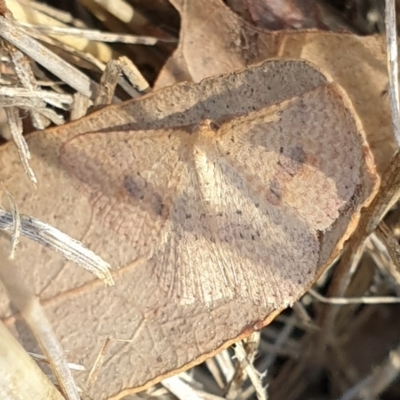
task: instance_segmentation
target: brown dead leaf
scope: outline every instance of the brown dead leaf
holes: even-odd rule
[[[227,0],[226,3],[236,12],[246,20],[253,23],[255,26],[270,30],[297,29],[324,28],[319,13],[316,0]]]
[[[373,152],[379,174],[385,169],[396,147],[392,131],[388,100],[383,95],[388,83],[384,37],[378,36],[360,37],[352,34],[317,31],[296,32],[290,31],[270,32],[253,27],[233,12],[220,0],[207,0],[207,6],[200,0],[173,0],[172,2],[181,14],[182,21],[179,46],[161,72],[156,84],[157,88],[185,80],[197,82],[209,76],[229,72],[272,57],[308,60],[315,64],[332,77],[334,81],[346,90],[363,124],[370,145]]]
[[[179,46],[174,54],[165,65],[156,83],[156,87],[160,87],[175,83],[179,79],[199,81],[205,77],[231,72],[245,67],[250,64],[259,62],[274,56],[276,47],[272,37],[263,35],[263,31],[246,22],[221,1],[211,0],[206,4],[199,0],[192,1],[180,0],[172,0],[171,2],[181,14],[181,26]],[[198,54],[195,50],[196,46],[200,46]]]
[[[21,212],[40,218],[78,239],[114,266],[115,287],[109,288],[47,249],[26,241],[19,243],[16,261],[35,293],[39,296],[71,363],[81,361],[89,372],[107,337],[129,341],[111,341],[94,387],[87,390],[98,399],[117,398],[159,381],[164,377],[196,364],[271,321],[279,311],[298,299],[331,262],[355,227],[361,206],[374,194],[377,182],[372,159],[357,118],[345,93],[328,78],[303,61],[274,61],[224,76],[209,78],[198,84],[186,83],[169,87],[123,104],[108,107],[70,124],[34,134],[28,138],[33,168],[38,177],[38,191],[32,192],[27,184],[15,146],[7,145],[0,148],[0,178],[14,196]],[[1,294],[0,313],[19,335],[28,350],[35,350],[18,317],[14,316],[5,295]],[[215,282],[226,277],[216,268],[218,262],[236,283]],[[88,371],[77,376],[78,385],[83,387]],[[176,177],[178,184],[169,186],[167,171]],[[225,227],[230,234],[228,242],[220,235]],[[202,224],[200,201],[208,224]],[[204,254],[213,255],[215,263],[206,261]],[[75,137],[91,130],[104,132]],[[198,236],[204,251],[196,245],[194,235]],[[172,149],[169,135],[178,141]],[[204,119],[210,119],[215,125],[204,125]],[[223,157],[215,154],[216,148],[223,150]],[[173,171],[187,170],[177,177]],[[59,162],[62,151],[64,163]]]

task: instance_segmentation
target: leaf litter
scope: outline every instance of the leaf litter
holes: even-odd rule
[[[118,112],[115,110],[119,109],[115,106],[108,110],[104,110],[103,115],[101,112],[96,114],[93,114],[93,117],[90,117],[85,120],[80,120],[85,122],[81,123],[74,123],[77,125],[70,125],[70,128],[68,128],[68,125],[66,126],[65,137],[70,136],[68,137],[72,137],[74,136],[78,133],[89,132],[93,130],[93,127],[95,127],[94,131],[95,130],[107,130],[109,126],[110,125],[106,125],[111,121],[117,125],[123,125],[127,123],[128,121],[128,125],[123,128],[130,129],[140,129],[140,123],[143,123],[141,122],[137,122],[134,117],[132,118],[130,113],[132,112],[132,108],[129,104],[127,105],[122,107]],[[390,136],[387,134],[388,130],[385,126],[387,127],[388,123],[388,120],[382,117],[383,124],[384,128],[383,131],[384,131],[386,136],[381,136],[381,140],[383,145],[385,145],[388,141],[390,146],[386,148],[385,152],[381,153],[385,155],[380,158],[377,157],[376,152],[373,145],[371,143],[372,150],[373,150],[375,154],[374,154],[377,161],[378,170],[381,171],[384,169],[385,163],[387,164],[390,157],[391,152],[393,152],[393,145],[390,145]],[[82,286],[82,283],[88,281],[84,279],[86,278],[87,280],[87,276],[83,274],[78,273],[78,276],[72,276],[75,274],[68,275],[67,273],[67,279],[71,278],[72,282],[71,287],[75,287],[74,286],[78,287]],[[116,354],[119,350],[119,356],[125,356],[121,358],[125,358],[127,354],[132,354],[126,348],[126,346],[116,343],[115,342],[112,346],[118,347],[117,348]],[[383,66],[385,65],[385,61],[384,57],[382,58],[378,58],[381,57],[377,55],[377,50],[373,48],[371,49],[370,50],[371,57],[376,56],[380,63],[379,65]],[[172,117],[170,121],[169,121],[167,117],[165,122],[163,119],[162,123],[167,122],[167,127],[169,123],[176,124],[176,120],[180,120],[178,119],[181,118],[181,113],[180,115],[179,111],[175,117],[177,118]],[[147,314],[140,316],[142,322],[136,324],[136,326],[143,327],[143,324],[147,325],[148,321],[149,318]],[[54,294],[54,292],[61,293],[66,293],[61,290],[61,291],[55,287],[57,285],[54,285],[54,287],[48,290],[48,295],[47,300],[48,298],[50,302],[50,297],[55,295],[52,295],[52,290]],[[359,107],[359,102],[353,100],[351,92],[348,87],[341,82],[338,82],[343,86],[344,86],[352,100],[355,107]],[[146,110],[140,110],[141,112],[140,111],[136,109],[136,113],[137,112],[139,116],[139,120],[145,116],[149,111],[145,109]],[[52,262],[52,256],[48,255],[48,256],[44,255],[46,254],[41,252],[40,257],[44,257],[43,258],[44,261],[48,260],[49,263]],[[126,328],[125,332],[134,332],[132,336],[134,336],[136,340],[138,335],[137,334],[135,337],[135,330],[134,330],[132,326],[130,327],[124,327]],[[142,365],[151,365],[151,360],[148,359],[144,360],[143,358]],[[383,85],[378,81],[376,92],[381,91],[380,86],[385,86],[384,82]],[[97,392],[96,389],[96,385],[93,389],[93,393],[100,394],[99,386],[97,386]],[[357,83],[355,82],[361,82],[357,80],[358,75],[356,74],[354,77],[355,79],[353,87],[357,87]],[[156,126],[152,127],[150,123],[150,126],[146,126],[146,129],[159,129],[159,126]],[[108,292],[104,292],[104,294],[105,295],[97,297],[102,299],[103,302],[107,295],[108,297]],[[42,291],[44,295],[45,296],[41,297],[45,299],[43,303],[47,306],[46,294],[45,291]],[[90,300],[86,299],[87,303],[85,304],[98,304],[98,302],[97,301],[93,302]],[[127,320],[129,321],[130,317],[129,313],[126,315],[126,320],[124,318],[123,320],[125,325],[126,325],[126,321]],[[57,130],[53,130],[54,134],[53,141],[54,142],[58,141],[56,140],[56,136]],[[63,219],[61,218],[60,220],[61,212],[60,215],[55,217],[54,221],[59,221]],[[65,266],[63,265],[59,267],[59,271],[62,271],[61,274],[65,271],[66,271],[63,267]],[[54,143],[52,147],[50,144],[50,152],[59,147],[55,146],[54,148]],[[279,320],[285,321],[285,315],[281,315],[278,319]],[[127,391],[122,391],[120,395],[117,397],[120,397],[129,392],[129,390]],[[39,144],[37,147],[36,154],[40,154],[39,153],[41,147]],[[107,315],[105,315],[105,319],[103,327],[107,326]],[[59,165],[57,161],[54,165],[55,160],[54,157],[51,161],[52,162],[53,162],[52,166],[57,165]],[[190,343],[185,343],[186,349],[191,348],[191,347]],[[17,159],[15,159],[14,163],[12,164],[16,166],[13,168],[17,168]],[[79,237],[86,237],[87,233],[83,235],[78,233]],[[75,227],[71,227],[70,230],[72,232],[76,231]],[[59,278],[59,282],[64,282],[64,283],[61,284],[65,286],[65,284],[64,280]],[[178,90],[176,94],[182,96],[182,92]],[[367,133],[368,134],[368,125],[364,123]],[[192,327],[190,331],[188,328],[188,336],[192,331],[193,333],[193,328]],[[312,42],[311,37],[312,39],[312,35],[308,37],[308,41]],[[360,79],[361,79],[366,76],[361,73],[360,75]],[[217,121],[222,124],[227,122],[224,120],[220,121]],[[62,259],[58,261],[59,265],[63,264]],[[243,67],[244,66],[240,66],[231,69],[238,69]],[[110,119],[109,120],[110,116],[115,116],[116,119]],[[57,320],[56,324],[62,324],[62,322],[58,320]],[[92,360],[95,360],[94,359],[97,354],[95,355],[92,354]],[[51,276],[47,275],[48,281],[49,283]],[[273,384],[271,388],[272,390],[273,391],[269,393],[274,393],[274,391]],[[57,268],[57,257],[54,266],[55,264],[56,270]],[[36,284],[40,287],[41,286],[38,282],[38,280],[36,280]],[[323,69],[325,72],[326,68],[326,65],[323,65]],[[79,318],[77,319],[82,318],[78,313],[76,317]],[[106,359],[106,363],[105,367],[107,367],[107,363],[111,362],[107,360]],[[316,50],[311,51],[311,53],[318,50],[318,46],[317,45]],[[340,43],[340,38],[338,38],[336,42]],[[72,129],[76,129],[76,133],[74,134]],[[198,329],[196,334],[198,335],[200,332],[198,327]],[[299,36],[299,41],[302,42],[301,36]],[[314,305],[314,308],[318,310],[317,305]],[[374,66],[378,65],[376,60],[374,64],[374,65]],[[320,63],[321,62],[326,58],[322,57]],[[303,43],[307,43],[307,41],[303,39]],[[145,278],[140,282],[146,282]],[[99,343],[98,348],[102,347],[101,346],[101,343]],[[48,174],[48,164],[47,167],[46,173]],[[43,195],[36,198],[42,198],[43,200]],[[181,88],[183,91],[185,86],[184,85]],[[373,85],[368,85],[368,89],[371,86],[375,86]],[[382,104],[378,102],[378,103],[381,108]],[[197,48],[202,49],[202,45]],[[211,71],[212,73],[212,69],[208,69],[210,73]],[[361,117],[361,112],[357,109],[360,115]],[[116,127],[115,129],[116,131],[120,128]],[[122,252],[125,251],[123,250],[125,249],[118,250]],[[46,273],[48,272],[44,271],[44,275],[48,274]],[[356,41],[357,43],[357,40],[362,41],[362,39],[357,39]],[[328,69],[332,76],[333,75],[331,71]],[[93,232],[89,232],[89,237],[92,233]],[[108,321],[108,322],[111,326],[113,324]],[[323,46],[319,48],[320,52]],[[297,54],[293,54],[297,57],[299,55]],[[384,107],[385,106],[384,101],[382,103]],[[46,206],[46,202],[44,202],[44,207]],[[97,382],[97,384],[101,384],[101,380],[100,382]],[[329,61],[325,62],[329,65]],[[375,113],[371,113],[371,119],[373,114]],[[73,267],[69,267],[69,269],[73,269]],[[35,278],[31,281],[35,282]],[[52,285],[50,283],[50,286],[46,287],[46,289]],[[40,293],[40,289],[36,292]],[[63,333],[60,335],[65,337]],[[161,336],[155,336],[161,338],[163,337]],[[87,350],[83,350],[82,354]],[[293,393],[297,393],[294,389]],[[290,398],[286,396],[287,397],[280,397],[283,398]],[[293,47],[294,50],[298,47]],[[364,64],[369,65],[369,62]],[[334,79],[335,83],[338,80]],[[279,382],[279,378],[276,382],[276,383]],[[288,384],[283,386],[288,387]],[[377,127],[379,125],[380,127],[379,123],[377,123]],[[84,230],[81,229],[82,234]],[[11,322],[12,318],[8,320]],[[154,331],[152,332],[157,332],[157,329]],[[66,343],[68,340],[64,339]],[[221,71],[224,72],[230,72],[228,71]],[[146,286],[142,284],[143,288],[144,287]],[[318,38],[318,35],[314,36]],[[347,44],[343,44],[344,47]],[[345,70],[347,69],[345,68],[341,68]],[[365,73],[365,70],[361,72]],[[377,97],[377,94],[373,96]],[[48,221],[48,218],[46,218],[46,221]],[[111,244],[109,248],[112,248]],[[119,258],[122,255],[118,255]],[[271,326],[271,329],[273,329],[273,326]],[[306,328],[306,332],[309,328]],[[62,332],[61,328],[59,332]],[[389,139],[384,139],[386,138],[384,137],[389,138]],[[69,195],[66,199],[68,200]],[[123,286],[121,289],[124,290]],[[274,380],[272,383],[275,384]],[[33,199],[32,201],[37,201]],[[74,271],[76,274],[76,269]],[[151,351],[149,349],[148,353]],[[378,40],[377,44],[380,41]],[[383,109],[388,110],[384,108],[383,106]],[[19,177],[22,178],[22,175]],[[331,48],[335,48],[337,47],[333,47]],[[60,204],[63,202],[59,202]],[[34,214],[32,213],[32,215],[36,215]],[[102,221],[104,222],[104,218]],[[154,343],[154,339],[153,337],[153,341]],[[182,342],[181,340],[181,344],[182,346]],[[133,108],[134,111],[135,109],[135,108]],[[104,115],[101,117],[99,116]],[[57,224],[54,225],[58,226]],[[92,248],[91,246],[88,247]],[[111,292],[110,295],[112,296]],[[62,294],[61,297],[59,298],[62,298]],[[212,30],[209,31],[212,32]],[[223,54],[222,51],[221,54]],[[143,117],[140,116],[143,115]],[[186,124],[188,124],[187,121]],[[382,165],[382,167],[379,166]],[[96,250],[95,247],[94,250]],[[144,292],[143,295],[145,295]],[[117,365],[116,368],[118,368]],[[277,396],[276,393],[275,396]],[[294,394],[291,395],[294,396]],[[351,40],[350,38],[349,41]],[[214,56],[215,58],[215,53]],[[188,122],[191,123],[193,122]],[[68,130],[71,129],[70,131]],[[37,135],[39,134],[34,134]],[[271,318],[272,320],[272,315]],[[141,330],[140,328],[139,331]],[[140,331],[139,334],[140,336]],[[147,335],[148,337],[148,332]],[[103,338],[105,337],[104,335]],[[79,350],[79,345],[78,348]],[[204,349],[203,352],[204,354]],[[91,368],[86,368],[89,369]]]

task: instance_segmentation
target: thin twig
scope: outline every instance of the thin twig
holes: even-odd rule
[[[176,42],[176,40],[159,38],[146,36],[141,36],[129,34],[122,34],[106,32],[102,32],[97,30],[81,29],[68,27],[37,25],[23,22],[17,24],[19,26],[28,32],[35,31],[51,35],[62,36],[69,36],[83,38],[91,41],[95,41],[113,43],[118,42],[128,44],[136,44],[152,46],[161,41],[168,42]]]
[[[110,337],[107,337],[100,350],[86,380],[86,387],[91,388],[95,382],[102,366],[104,362],[105,354],[106,350],[110,343],[111,339]]]
[[[9,259],[14,259],[17,245],[18,245],[21,233],[21,222],[20,215],[18,209],[18,207],[14,199],[9,191],[5,188],[4,184],[0,184],[3,188],[4,193],[9,201],[11,207],[11,211],[14,222],[14,230],[12,234],[11,248],[9,256]]]
[[[334,305],[340,305],[363,304],[374,304],[372,305],[381,304],[396,304],[400,303],[400,298],[391,296],[375,297],[369,297],[347,298],[328,298],[321,295],[317,292],[312,289],[309,289],[308,293],[312,295],[315,299],[323,303]]]
[[[398,60],[397,33],[397,24],[396,17],[395,0],[385,0],[385,15],[386,37],[388,60],[389,88],[389,94],[390,106],[392,114],[392,122],[395,136],[398,146],[400,146],[400,116],[399,103]]]
[[[35,353],[31,352],[28,351],[27,353],[33,358],[39,361],[44,363],[49,364],[49,361],[45,355]],[[72,363],[68,362],[67,364],[68,366],[71,370],[80,371],[84,371],[86,370],[84,366],[80,364]]]

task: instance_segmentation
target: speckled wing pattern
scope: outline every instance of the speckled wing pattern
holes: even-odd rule
[[[147,255],[162,288],[183,305],[199,301],[211,305],[222,299],[241,298],[246,301],[275,305],[294,301],[292,294],[297,286],[310,284],[316,273],[319,260],[319,232],[327,231],[339,216],[339,210],[349,203],[356,189],[362,155],[359,136],[354,121],[333,86],[325,86],[280,104],[236,118],[217,127],[209,120],[189,129],[86,134],[73,139],[65,146],[62,158],[87,189],[95,212],[100,213],[109,227],[138,248],[138,255]]]
[[[179,157],[178,150],[182,135],[187,136],[186,131],[181,134],[175,130],[170,132],[150,131],[102,133],[90,133],[78,136],[66,143],[62,151],[61,158],[69,171],[79,179],[88,195],[94,213],[100,216],[104,224],[113,232],[136,247],[138,256],[151,256],[153,249],[159,245],[160,232],[165,225],[174,198],[182,164],[178,162]]]

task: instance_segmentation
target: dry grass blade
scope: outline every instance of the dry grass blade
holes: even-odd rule
[[[122,69],[121,64],[119,60],[111,60],[106,66],[101,77],[99,87],[94,100],[94,105],[104,105],[111,104],[114,94],[118,79]]]
[[[11,260],[15,258],[16,247],[17,247],[20,238],[21,232],[21,224],[20,215],[18,209],[18,207],[12,196],[7,190],[2,183],[1,185],[3,188],[4,193],[10,204],[11,211],[12,217],[14,221],[14,230],[12,234],[11,249],[9,257]]]
[[[33,34],[37,31],[50,35],[63,36],[63,35],[68,36],[83,38],[90,40],[102,42],[107,42],[111,43],[116,42],[128,44],[135,44],[151,46],[160,41],[172,41],[166,39],[124,34],[118,34],[98,31],[96,30],[82,29],[66,27],[56,27],[30,24],[26,23],[19,23],[18,26],[19,26],[28,32]]]
[[[4,96],[5,98],[16,99],[18,100],[18,98],[29,100],[31,101],[31,107],[44,108],[44,105],[39,106],[32,101],[39,100],[44,101],[52,105],[61,109],[67,109],[67,106],[71,105],[73,101],[72,96],[68,94],[61,93],[57,93],[52,91],[36,89],[31,89],[15,87],[8,87],[2,86],[0,89],[0,96]]]
[[[209,372],[219,388],[219,389],[223,389],[225,386],[227,381],[228,381],[223,375],[221,370],[220,369],[216,360],[217,356],[206,360],[205,363]],[[232,370],[232,374],[231,374],[233,377],[233,367]]]
[[[246,342],[246,347],[245,347],[241,341],[234,346],[235,355],[239,363],[240,367],[250,379],[256,393],[258,400],[267,400],[268,398],[267,391],[262,382],[263,375],[258,372],[254,366],[254,360],[257,350],[258,344],[254,345],[251,349],[245,349],[250,344]],[[258,338],[257,342],[259,342],[259,334],[257,333]]]
[[[196,389],[189,383],[188,383],[186,378],[187,374],[185,373],[165,379],[160,383],[174,395],[174,396],[180,400],[221,400],[224,398],[217,396],[213,395],[203,392],[202,390]]]
[[[77,69],[73,67],[30,36],[21,28],[16,25],[9,14],[5,16],[0,16],[0,36],[36,61],[63,81],[79,92],[91,98],[93,91],[98,86],[81,72]]]
[[[33,185],[37,185],[37,180],[35,175],[32,169],[29,164],[29,161],[31,157],[28,146],[22,134],[22,123],[19,116],[18,110],[14,107],[7,107],[5,110],[13,139],[18,149],[22,163],[26,173]]]
[[[400,146],[400,120],[399,97],[399,86],[398,75],[399,77],[398,58],[397,33],[396,9],[395,0],[385,0],[386,11],[385,14],[386,38],[388,58],[389,86],[389,96],[392,115],[392,120],[395,137],[398,145]]]
[[[107,337],[97,356],[95,361],[89,373],[88,377],[86,381],[86,386],[90,388],[95,382],[100,371],[105,358],[105,353],[108,346],[110,344],[111,338]]]
[[[0,320],[0,369],[1,375],[0,396],[2,400],[13,400],[17,399],[22,400],[42,399],[51,400],[64,400],[64,398],[57,390],[42,371],[36,364],[21,345],[9,331],[4,324]]]
[[[229,382],[231,382],[234,376],[235,372],[235,367],[231,356],[229,351],[228,350],[224,350],[215,356],[215,359],[224,379],[225,383],[225,387]]]
[[[395,249],[389,249],[389,247],[392,243],[383,237],[378,231],[380,228],[379,226],[376,231],[370,235],[366,243],[365,249],[367,254],[372,258],[382,275],[387,276],[387,278],[392,284],[396,289],[396,286],[400,288],[400,271],[397,266],[393,259],[393,255],[389,254]],[[400,293],[398,290],[397,295]],[[393,231],[391,234],[393,235]]]
[[[334,305],[339,305],[362,304],[400,304],[400,298],[396,297],[372,297],[350,298],[338,298],[330,297],[328,298],[321,295],[313,289],[310,289],[309,292],[315,299],[323,303]]]
[[[137,89],[140,93],[145,93],[150,90],[150,86],[143,76],[134,64],[126,57],[122,57],[118,60],[120,61],[122,70],[129,80],[136,90]]]
[[[394,265],[400,274],[400,246],[397,239],[387,225],[382,221],[378,226],[375,232],[377,236],[384,244],[389,254]]]
[[[89,271],[102,280],[108,285],[113,285],[114,282],[109,269],[111,266],[91,251],[87,249],[78,241],[71,238],[57,229],[34,218],[23,215],[20,216],[21,230],[21,235],[26,237],[54,250],[64,255],[64,257],[76,263]],[[13,215],[6,211],[0,209],[0,230],[14,231],[14,222]]]
[[[45,355],[29,352],[27,352],[33,359],[49,364],[49,362],[46,357]],[[67,363],[68,367],[72,370],[79,371],[85,371],[85,367],[82,365],[74,363],[68,363],[70,362]]]
[[[15,267],[6,257],[5,253],[0,248],[0,258],[3,259],[0,269],[0,278],[5,288],[10,299],[14,305],[21,313],[30,328],[34,334],[51,365],[53,371],[56,376],[64,394],[68,400],[79,400],[80,398],[78,391],[66,361],[61,347],[39,301],[24,284]]]
[[[74,99],[71,111],[70,117],[71,121],[81,118],[86,115],[89,108],[92,103],[90,99],[86,96],[80,93],[75,93],[73,99]]]
[[[25,55],[10,45],[7,46],[12,62],[13,60],[14,69],[18,77],[20,82],[27,90],[29,92],[36,90],[38,90],[38,86],[35,80],[35,78],[29,62]],[[36,129],[43,129],[49,125],[49,121],[33,109],[31,110],[32,122]],[[42,100],[38,99],[33,99],[35,108],[44,108],[45,104]]]

